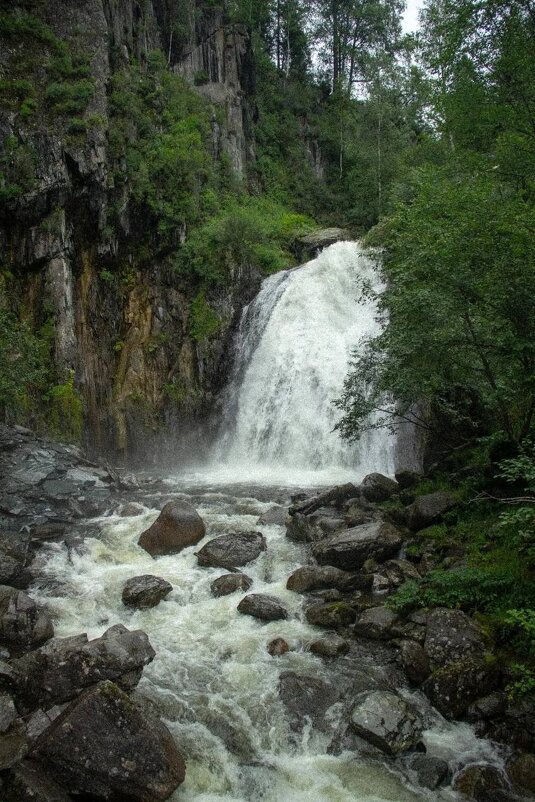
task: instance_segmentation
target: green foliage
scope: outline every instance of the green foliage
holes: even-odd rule
[[[288,267],[295,263],[290,249],[294,239],[312,227],[312,221],[303,216],[289,211],[280,204],[265,197],[244,197],[228,198],[221,210],[192,232],[185,245],[177,255],[177,269],[182,273],[192,273],[200,278],[221,283],[227,281],[236,266],[247,265],[258,270],[265,275]]]
[[[6,201],[18,197],[31,189],[34,183],[35,155],[32,149],[27,145],[20,142],[13,136],[8,136],[4,141],[3,150],[0,154],[0,201]]]
[[[218,331],[221,323],[220,319],[206,300],[205,293],[201,290],[195,297],[192,302],[190,308],[190,336],[197,342],[202,342]]]
[[[407,413],[422,397],[430,399],[453,421],[465,420],[476,426],[484,423],[494,431],[504,429],[511,440],[521,440],[529,429],[535,397],[535,320],[531,312],[535,305],[535,244],[532,233],[535,222],[535,211],[513,192],[503,193],[488,176],[469,177],[464,171],[427,169],[416,173],[411,201],[402,203],[382,229],[380,240],[386,248],[385,273],[389,284],[378,302],[386,325],[382,334],[369,342],[355,361],[338,406],[346,412],[339,427],[345,437],[359,436],[372,410],[379,408],[388,411],[368,425],[379,426],[398,419],[397,412]]]
[[[54,82],[47,87],[45,94],[45,98],[55,112],[59,114],[70,116],[78,115],[86,109],[88,104],[94,93],[94,84],[92,80],[86,79],[82,79],[70,83],[64,82]]]
[[[419,582],[406,582],[388,601],[388,605],[397,612],[404,613],[420,607],[428,607],[443,606],[451,608],[459,608],[469,611],[496,612],[516,605],[529,607],[535,605],[535,589],[532,582],[522,579],[514,571],[488,568],[465,567],[448,570],[436,570],[429,573]]]
[[[81,442],[83,430],[84,412],[82,400],[74,384],[74,371],[70,371],[68,376],[64,382],[51,388],[47,395],[49,405],[47,419],[48,428],[51,435],[67,442]]]
[[[521,700],[526,697],[532,696],[535,692],[535,671],[530,666],[519,663],[513,663],[509,667],[514,679],[506,688],[507,694],[510,700],[517,701]]]
[[[4,416],[10,412],[14,412],[36,385],[43,381],[45,374],[45,366],[46,354],[44,341],[33,334],[30,328],[26,323],[18,321],[14,315],[4,309],[0,308],[0,408]]]

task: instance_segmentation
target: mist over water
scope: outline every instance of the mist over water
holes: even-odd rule
[[[235,346],[235,370],[225,396],[222,434],[213,452],[211,469],[229,480],[254,480],[285,484],[333,484],[339,481],[357,481],[370,471],[393,473],[393,438],[385,431],[368,432],[357,445],[347,445],[333,429],[341,414],[332,403],[341,393],[353,349],[364,339],[378,333],[375,303],[362,298],[361,281],[367,282],[377,290],[381,286],[375,265],[365,254],[357,242],[340,242],[324,250],[317,258],[301,267],[277,274],[265,280],[258,296],[244,311]]]

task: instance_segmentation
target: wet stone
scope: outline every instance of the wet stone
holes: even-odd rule
[[[238,591],[246,591],[250,589],[253,583],[252,579],[246,575],[241,573],[232,573],[230,574],[226,574],[213,581],[210,586],[211,592],[214,597],[220,597],[228,595]]]
[[[153,608],[159,604],[172,590],[172,585],[162,578],[151,575],[144,575],[132,578],[127,581],[122,592],[122,600],[125,606],[141,609]]]
[[[387,691],[374,691],[360,698],[356,703],[351,714],[351,725],[360,736],[388,754],[393,755],[413,749],[420,741],[423,729],[422,723],[413,708],[404,700],[394,693]]]
[[[289,651],[289,645],[284,639],[279,637],[274,639],[267,644],[267,650],[270,655],[274,657],[281,656]]]
[[[230,570],[247,564],[255,560],[266,549],[266,541],[260,532],[247,532],[224,535],[211,540],[196,553],[199,564],[203,566],[221,567]]]
[[[416,773],[416,778],[419,785],[427,788],[433,791],[447,780],[449,773],[448,763],[442,759],[422,754],[416,754],[409,760],[409,768]]]
[[[348,641],[336,635],[333,635],[318,639],[310,644],[310,651],[315,654],[322,657],[332,658],[340,656],[348,653],[350,648]]]
[[[287,611],[276,597],[262,594],[250,594],[242,599],[237,608],[240,613],[247,615],[266,621],[270,621],[287,619],[288,615]]]

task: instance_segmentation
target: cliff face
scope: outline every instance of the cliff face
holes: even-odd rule
[[[94,85],[83,115],[94,122],[80,134],[72,118],[68,126],[49,116],[47,124],[38,124],[6,105],[0,110],[0,137],[3,142],[4,187],[15,180],[20,189],[10,197],[8,191],[0,212],[0,254],[4,292],[8,303],[37,328],[49,327],[54,368],[60,377],[74,371],[74,383],[84,403],[87,442],[95,449],[132,458],[155,448],[159,430],[172,426],[184,443],[195,430],[195,422],[205,414],[224,375],[232,330],[243,306],[258,289],[260,276],[243,266],[233,266],[229,283],[210,290],[208,300],[220,321],[217,334],[204,341],[191,337],[191,303],[196,291],[171,267],[168,250],[161,249],[157,232],[150,232],[151,220],[138,212],[128,180],[116,180],[124,165],[113,163],[110,154],[110,88],[114,74],[142,62],[157,48],[167,56],[169,67],[211,102],[212,159],[225,155],[238,179],[244,180],[248,163],[255,157],[252,131],[254,74],[250,40],[245,27],[226,24],[220,12],[204,9],[202,2],[186,4],[177,36],[177,21],[171,18],[164,0],[140,4],[134,0],[55,0],[47,3],[27,2],[9,8],[26,20],[29,11],[47,29],[23,30],[18,37],[6,31],[0,40],[0,77],[10,79],[14,88],[22,65],[37,86],[44,73],[40,60],[28,63],[26,47],[40,37],[44,49],[52,47],[48,31],[86,53],[87,67],[70,66],[71,74],[87,75],[83,80],[66,85],[82,93],[84,80]],[[48,87],[43,108],[56,103],[59,90]],[[178,245],[188,232],[178,229],[172,234]],[[33,178],[25,184],[22,178],[29,161]]]

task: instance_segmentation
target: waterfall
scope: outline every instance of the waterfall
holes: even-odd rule
[[[381,287],[376,267],[357,242],[340,242],[324,250],[317,258],[301,267],[279,273],[265,280],[256,299],[244,310],[235,346],[235,370],[224,399],[223,432],[215,448],[214,463],[227,468],[229,475],[246,479],[261,478],[294,483],[347,480],[357,480],[370,471],[393,473],[393,440],[385,431],[373,431],[365,434],[357,445],[346,444],[333,429],[340,415],[332,402],[340,395],[353,349],[365,338],[378,332],[375,303],[362,297],[362,283],[368,283],[377,290]]]

